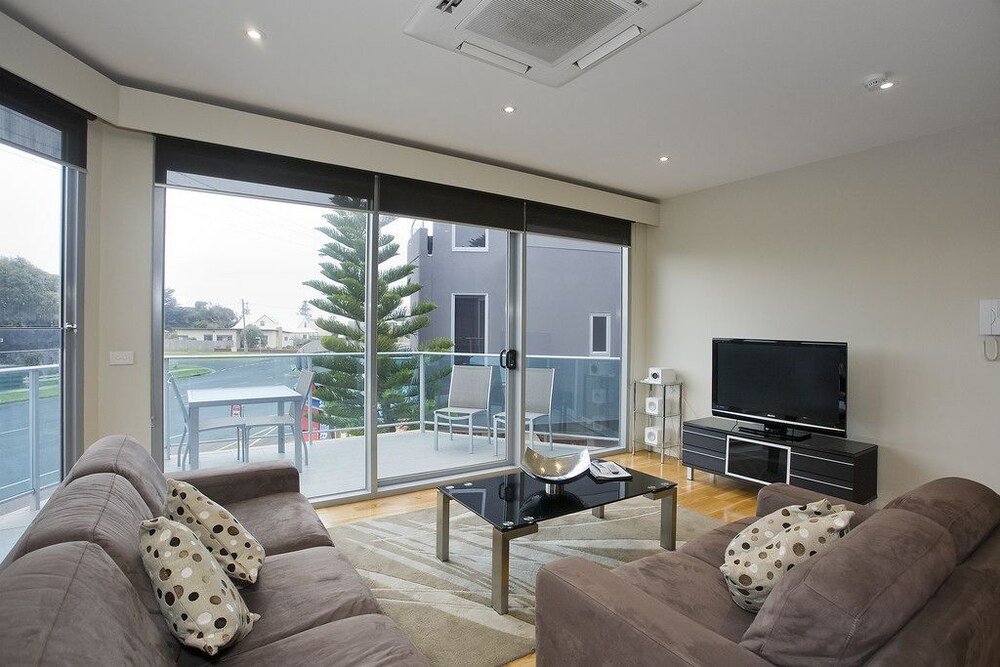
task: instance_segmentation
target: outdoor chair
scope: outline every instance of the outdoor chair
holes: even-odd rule
[[[525,408],[524,419],[529,429],[529,443],[533,442],[535,421],[543,417],[547,417],[550,439],[550,449],[554,449],[554,443],[551,414],[551,409],[555,369],[551,368],[525,369]],[[495,455],[499,457],[499,423],[503,421],[506,431],[506,411],[496,414],[493,418],[493,438],[495,445]]]
[[[199,433],[206,431],[226,429],[235,429],[238,455],[247,439],[246,422],[242,417],[228,416],[229,417],[203,418],[199,420]],[[184,426],[177,452],[177,464],[180,469],[185,469],[188,450],[186,446],[186,441],[189,430],[189,409],[175,378],[171,376],[168,379],[168,385],[181,409],[184,422]],[[169,445],[167,445],[167,454],[169,457]]]
[[[490,392],[493,366],[477,366],[455,365],[452,370],[447,407],[434,410],[434,449],[438,450],[439,421],[447,421],[449,428],[449,437],[453,440],[453,426],[455,422],[467,422],[469,432],[469,452],[474,453],[473,428],[473,416],[482,412],[487,412],[487,424],[486,428],[488,439],[493,440],[489,426]]]
[[[296,393],[300,395],[300,400],[292,401],[287,414],[269,415],[245,418],[244,460],[249,463],[249,445],[251,428],[262,427],[278,427],[291,426],[297,446],[302,446],[306,464],[308,464],[308,449],[305,445],[301,427],[301,415],[303,407],[308,399],[309,393],[312,386],[314,375],[313,371],[303,370],[299,372],[295,388]]]

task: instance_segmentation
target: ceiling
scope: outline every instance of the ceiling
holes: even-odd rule
[[[0,0],[1,10],[122,84],[274,115],[543,174],[650,199],[663,198],[1000,116],[1000,1],[991,0],[709,0],[559,88],[551,88],[403,35],[403,26],[423,0],[301,0],[285,4],[270,0],[176,0]],[[862,84],[870,75],[884,72],[899,83],[889,91],[869,92]],[[243,33],[251,25],[265,33],[257,44]],[[512,115],[500,111],[508,103],[518,108]]]

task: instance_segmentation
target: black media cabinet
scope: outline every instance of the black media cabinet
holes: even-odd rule
[[[737,421],[713,417],[683,422],[682,430],[682,464],[689,468],[688,475],[690,480],[694,469],[716,474],[765,484],[771,481],[787,481],[789,484],[859,503],[867,503],[875,499],[877,492],[878,449],[876,445],[816,434],[804,441],[792,442],[770,436],[762,430],[757,434],[737,430]],[[728,460],[731,442],[739,446],[733,449],[752,450],[755,446],[765,455],[757,457],[761,464],[769,468],[774,479],[762,480],[738,474],[733,469],[739,467],[735,459]]]

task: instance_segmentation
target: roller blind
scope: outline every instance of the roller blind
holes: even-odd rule
[[[5,70],[0,69],[0,140],[38,154],[84,169],[86,165],[87,121],[94,117],[81,109]]]

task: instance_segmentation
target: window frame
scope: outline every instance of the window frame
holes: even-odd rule
[[[588,332],[589,344],[589,352],[591,356],[610,356],[611,350],[611,321],[612,317],[610,313],[591,313],[589,316],[589,328]],[[605,333],[605,345],[603,350],[599,350],[595,349],[594,325],[597,318],[604,318],[605,323],[604,327]]]
[[[452,341],[457,348],[456,329],[456,303],[458,297],[469,297],[482,296],[484,305],[483,326],[483,350],[481,353],[477,352],[467,353],[455,353],[474,355],[480,354],[485,355],[489,354],[489,293],[485,292],[453,292],[451,295],[451,328],[450,335]]]
[[[489,253],[489,228],[483,227],[484,235],[484,245],[480,247],[474,246],[458,246],[456,243],[456,229],[460,227],[477,227],[474,225],[455,224],[451,225],[451,250],[454,252]]]

